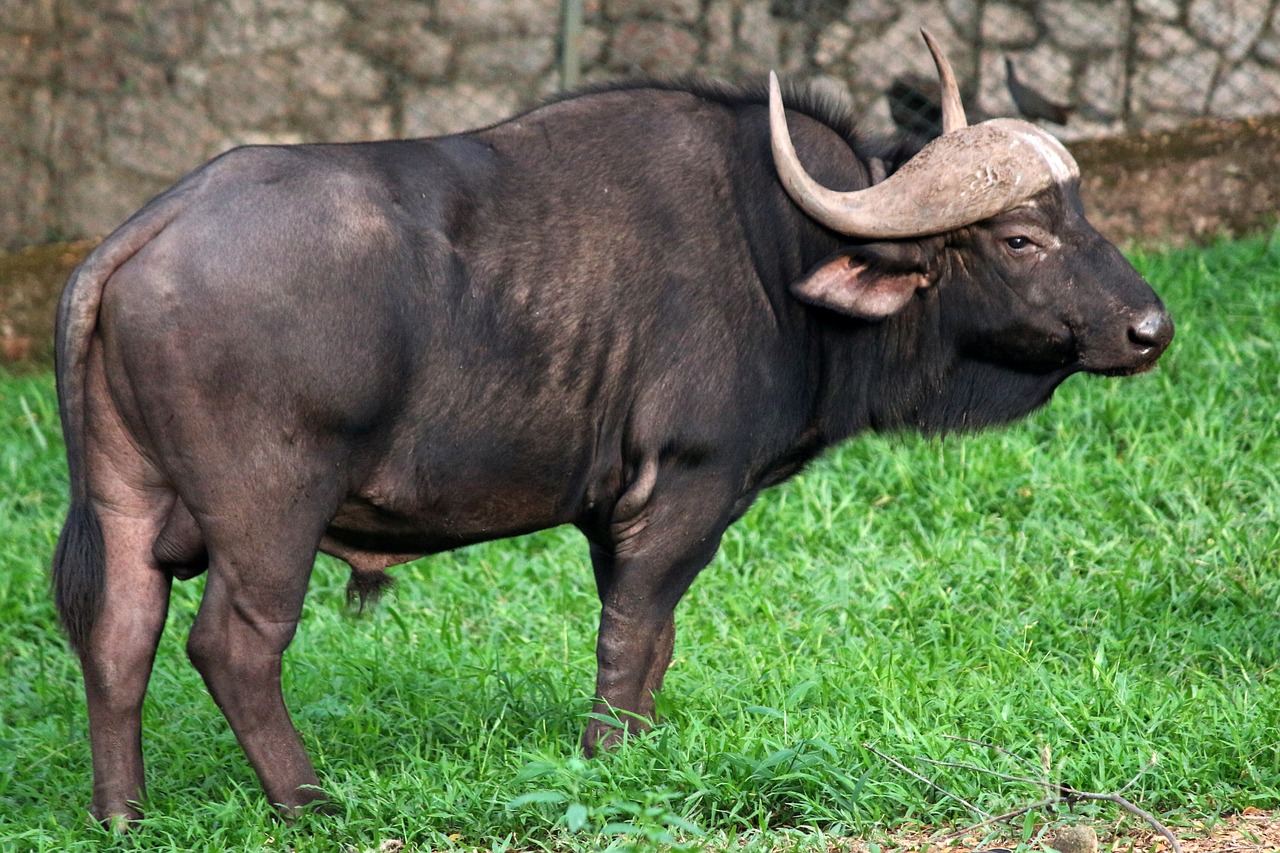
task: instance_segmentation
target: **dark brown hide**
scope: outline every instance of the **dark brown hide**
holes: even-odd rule
[[[58,608],[84,669],[94,766],[93,814],[134,819],[145,796],[139,714],[173,579],[207,571],[205,594],[187,643],[190,656],[239,739],[272,802],[291,812],[323,796],[279,690],[282,655],[294,634],[317,550],[349,562],[355,591],[379,588],[385,567],[421,555],[556,525],[575,524],[588,544],[601,602],[596,709],[642,726],[673,653],[675,606],[733,523],[765,487],[786,479],[823,448],[865,429],[949,430],[1009,421],[1041,405],[1072,372],[1131,373],[1152,366],[1173,330],[1153,291],[1082,218],[1074,182],[1054,185],[1016,209],[931,237],[871,243],[832,232],[796,209],[774,173],[764,92],[639,84],[571,96],[486,130],[433,140],[239,148],[196,170],[118,229],[77,269],[64,294],[58,325],[58,384],[71,481],[71,507],[53,565]],[[833,111],[793,91],[787,119],[799,158],[813,178],[840,191],[866,187],[873,155],[895,173],[910,153],[859,136]],[[891,299],[843,301],[804,293],[818,274],[828,295],[869,282],[896,282]],[[582,739],[587,753],[618,739],[618,731],[592,718]]]

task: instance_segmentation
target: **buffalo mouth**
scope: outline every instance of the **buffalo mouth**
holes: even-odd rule
[[[1086,371],[1100,376],[1115,377],[1133,376],[1148,372],[1154,368],[1158,359],[1158,353],[1155,357],[1151,357],[1140,363],[1127,365],[1119,365],[1094,368],[1086,368]]]

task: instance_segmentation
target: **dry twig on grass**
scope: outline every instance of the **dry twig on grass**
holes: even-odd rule
[[[1032,811],[1083,802],[1109,802],[1142,819],[1170,843],[1171,853],[1182,853],[1182,848],[1176,836],[1153,815],[1121,795],[1132,786],[1159,762],[1155,754],[1137,774],[1117,792],[1094,792],[1082,791],[1064,783],[1007,774],[970,764],[925,758],[918,760],[934,766],[968,770],[981,773],[1007,781],[1035,786],[1054,792],[1053,796],[998,815],[993,815],[953,793],[868,743],[863,743],[864,748],[942,794],[959,802],[985,819],[964,829],[932,839],[939,842],[950,841],[987,826],[997,823],[1007,823]],[[963,738],[950,738],[958,741],[995,750],[1029,764],[1026,760],[1003,748],[982,742]]]

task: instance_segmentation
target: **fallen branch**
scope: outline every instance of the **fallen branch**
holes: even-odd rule
[[[977,740],[959,736],[947,735],[941,735],[944,739],[981,747],[993,750],[1009,757],[1034,769],[1037,769],[1037,765],[1024,757],[1019,755],[1013,751],[1000,746]]]
[[[953,833],[933,838],[937,841],[950,841],[993,823],[1007,822],[1033,811],[1064,804],[1068,805],[1082,801],[1101,801],[1113,803],[1145,821],[1159,834],[1170,842],[1172,853],[1182,853],[1182,848],[1177,838],[1155,816],[1118,794],[1110,793],[1082,792],[1066,786],[1062,786],[1066,793],[1037,802],[984,820]]]
[[[1007,781],[1041,787],[1054,792],[1054,796],[1001,814],[993,816],[869,744],[863,744],[863,747],[942,794],[958,801],[976,813],[984,816],[983,820],[958,831],[941,836],[936,836],[931,840],[941,842],[950,841],[992,824],[1009,822],[1030,812],[1065,804],[1070,806],[1077,802],[1106,802],[1114,804],[1144,821],[1171,844],[1171,853],[1182,853],[1182,848],[1175,835],[1153,815],[1121,795],[1159,762],[1155,754],[1119,792],[1111,793],[1081,791],[1063,783],[1012,775],[965,763],[923,758],[918,760],[931,765],[979,772]],[[978,741],[961,738],[949,738],[978,746],[990,748],[1030,764],[1008,750]]]
[[[922,775],[917,773],[897,760],[880,751],[869,744],[864,743],[863,748],[872,752],[945,796],[953,798],[971,810],[979,814],[986,815],[989,819],[991,814],[959,796],[943,788]]]

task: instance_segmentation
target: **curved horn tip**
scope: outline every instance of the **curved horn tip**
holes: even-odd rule
[[[950,64],[938,43],[927,29],[921,28],[920,32],[929,49],[935,64],[939,78],[941,107],[943,116],[943,134],[968,126],[968,122],[960,96],[957,82]]]
[[[942,53],[941,47],[927,28],[922,27],[919,31],[929,49],[931,54],[934,58],[936,64],[938,56]]]

